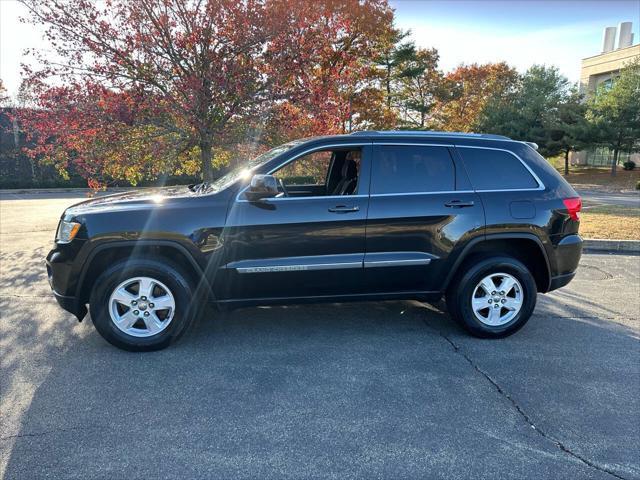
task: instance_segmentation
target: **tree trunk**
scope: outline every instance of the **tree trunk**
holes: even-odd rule
[[[565,176],[569,175],[569,157],[570,149],[568,149],[565,151],[565,155],[564,172]]]
[[[202,174],[203,181],[209,182],[214,180],[214,173],[212,163],[212,147],[211,143],[207,142],[200,142],[200,155]]]
[[[618,157],[619,153],[619,148],[615,148],[614,151],[613,162],[612,160],[611,174],[612,176],[616,176],[617,170]]]
[[[387,100],[387,108],[390,109],[391,107],[391,76],[392,72],[391,65],[387,63],[387,76],[386,80]]]

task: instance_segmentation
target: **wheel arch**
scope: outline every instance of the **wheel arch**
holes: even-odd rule
[[[464,265],[475,257],[492,253],[505,254],[512,256],[523,263],[529,269],[535,280],[538,291],[544,293],[548,291],[551,279],[551,269],[547,253],[540,238],[532,233],[516,233],[493,234],[473,239],[466,245],[456,259],[446,278],[444,287],[445,291],[460,272]]]
[[[211,294],[211,290],[202,268],[187,248],[175,241],[147,240],[136,240],[134,241],[123,241],[109,242],[95,247],[88,256],[80,273],[76,290],[76,298],[79,305],[83,305],[88,302],[91,292],[96,280],[104,270],[116,262],[132,258],[146,258],[164,259],[179,266],[194,282],[199,288],[204,286],[207,296]]]

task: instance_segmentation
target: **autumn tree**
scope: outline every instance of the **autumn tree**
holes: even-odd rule
[[[501,101],[508,97],[515,89],[519,80],[516,70],[505,63],[497,63],[461,65],[445,76],[445,88],[448,93],[448,97],[443,98],[438,113],[440,120],[440,127],[445,130],[454,131],[471,132],[476,127],[482,112],[490,99]]]
[[[611,86],[603,84],[589,102],[588,117],[593,128],[594,137],[596,142],[611,149],[613,153],[611,169],[611,174],[616,175],[619,152],[624,151],[640,151],[640,60],[622,69],[618,78],[614,79]]]
[[[87,112],[98,137],[109,127],[110,115],[101,115],[101,107],[88,105],[89,96],[95,91],[109,100],[108,110],[135,109],[135,121],[131,118],[118,124],[128,130],[135,126],[141,143],[140,150],[161,138],[161,148],[171,152],[165,159],[196,152],[204,179],[214,178],[213,158],[216,150],[231,143],[230,134],[238,132],[244,118],[252,125],[274,118],[273,109],[280,108],[288,118],[308,118],[307,113],[317,106],[320,113],[312,117],[310,130],[332,130],[347,110],[341,84],[357,75],[357,59],[392,21],[392,13],[385,0],[314,1],[254,0],[239,2],[232,0],[112,0],[100,3],[83,0],[19,0],[29,9],[31,21],[46,26],[47,37],[61,62],[51,60],[50,55],[40,57],[41,70],[26,72],[42,107],[52,107],[52,97],[61,95],[79,117]],[[37,124],[42,142],[55,143],[75,160],[89,169],[101,152],[85,142],[92,136],[66,135],[67,129],[50,130],[51,122],[42,121]],[[46,81],[54,76],[62,80],[65,90],[57,90]],[[73,125],[82,131],[81,117]],[[124,107],[114,106],[122,100]],[[116,160],[127,163],[124,156]],[[99,146],[105,142],[96,138]]]
[[[7,106],[9,101],[9,97],[7,93],[7,91],[3,83],[2,79],[0,79],[0,108],[6,107]]]

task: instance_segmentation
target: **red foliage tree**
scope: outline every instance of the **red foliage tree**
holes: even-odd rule
[[[296,133],[329,133],[337,131],[348,113],[348,90],[363,69],[363,59],[392,21],[392,13],[385,0],[306,0],[293,2],[281,0],[111,0],[99,3],[88,0],[19,0],[29,8],[32,22],[43,24],[56,55],[39,56],[40,69],[26,71],[33,98],[41,112],[23,120],[37,134],[38,148],[34,153],[58,156],[58,164],[64,166],[63,152],[88,176],[96,179],[99,172],[121,175],[129,168],[162,158],[172,160],[197,155],[204,179],[214,178],[213,157],[217,148],[231,143],[241,124],[257,125],[272,117],[281,120],[281,125],[297,125]]]
[[[445,76],[445,81],[450,93],[450,97],[444,100],[440,111],[443,129],[451,131],[463,131],[468,132],[474,129],[481,113],[489,100],[493,98],[501,98],[513,92],[519,80],[517,70],[503,62],[497,63],[461,65]]]

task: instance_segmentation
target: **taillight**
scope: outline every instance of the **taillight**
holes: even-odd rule
[[[582,207],[582,202],[580,197],[571,198],[563,199],[563,202],[566,208],[571,219],[575,221],[579,221],[579,213]]]

